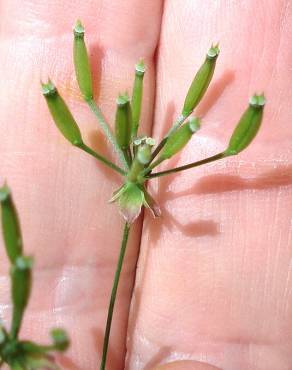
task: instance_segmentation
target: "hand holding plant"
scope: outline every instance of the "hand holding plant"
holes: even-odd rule
[[[284,310],[275,314],[276,307],[288,307],[289,295],[282,295],[289,258],[287,245],[288,185],[280,171],[271,179],[272,159],[287,159],[285,146],[289,141],[289,116],[287,98],[280,95],[278,87],[287,92],[289,73],[281,82],[278,77],[285,68],[285,36],[276,46],[270,41],[277,39],[275,27],[267,27],[266,38],[261,38],[259,14],[246,3],[245,13],[237,7],[219,6],[216,10],[196,4],[196,8],[173,9],[166,5],[157,68],[157,96],[155,124],[152,136],[157,140],[166,129],[163,124],[168,102],[175,98],[175,113],[179,115],[188,86],[207,49],[210,40],[219,37],[221,51],[213,81],[198,109],[202,128],[185,148],[179,164],[164,161],[163,168],[154,169],[153,174],[211,156],[225,149],[233,127],[248,104],[247,98],[253,90],[267,89],[268,103],[265,114],[265,124],[254,144],[241,156],[221,160],[216,164],[163,178],[159,183],[159,192],[147,189],[162,208],[164,219],[148,221],[144,229],[141,254],[133,300],[127,351],[129,368],[153,366],[161,361],[187,358],[200,359],[200,352],[207,362],[226,368],[233,360],[227,356],[235,338],[245,338],[253,327],[254,338],[259,338],[258,326],[266,318],[275,317],[261,332],[271,329],[266,337],[275,339],[267,354],[258,358],[257,365],[276,362],[279,369],[285,361],[285,348],[275,346],[284,333],[278,329],[285,318]],[[48,290],[48,300],[38,305],[39,312],[46,307],[47,322],[59,321],[69,329],[73,352],[70,356],[83,368],[97,368],[96,339],[100,350],[101,333],[92,333],[92,328],[103,329],[109,289],[117,256],[118,235],[121,229],[115,206],[104,207],[105,201],[121,183],[100,166],[97,172],[93,159],[70,147],[53,128],[43,103],[38,100],[39,73],[30,73],[30,65],[35,72],[39,63],[49,68],[41,77],[50,76],[65,99],[81,129],[83,139],[90,149],[106,155],[101,145],[96,145],[89,130],[94,127],[94,120],[76,95],[76,83],[72,82],[70,38],[64,34],[76,16],[84,20],[93,55],[94,77],[99,76],[95,68],[97,59],[102,61],[102,90],[98,101],[110,123],[114,122],[114,98],[127,91],[131,100],[130,70],[140,56],[145,56],[146,66],[143,117],[148,123],[152,105],[150,92],[153,79],[153,68],[149,56],[155,41],[149,42],[156,29],[155,15],[160,2],[155,2],[150,9],[144,4],[130,12],[121,12],[125,5],[118,6],[115,13],[107,17],[105,8],[96,12],[90,7],[85,11],[95,17],[91,22],[80,8],[74,12],[74,18],[62,23],[57,13],[43,16],[39,7],[30,14],[48,22],[46,29],[49,39],[41,49],[34,34],[44,43],[39,31],[30,29],[30,37],[18,39],[16,47],[3,54],[12,62],[5,64],[4,74],[8,82],[17,80],[17,64],[11,58],[17,51],[22,81],[29,75],[30,94],[21,93],[21,84],[12,90],[13,83],[4,84],[6,98],[2,115],[6,134],[1,149],[3,156],[3,174],[12,186],[18,204],[29,251],[46,268],[42,274],[37,269],[34,282],[56,287],[54,298]],[[109,368],[121,368],[124,354],[122,346],[128,313],[127,308],[139,231],[131,231],[133,245],[128,248],[114,318],[114,329],[110,339]],[[173,29],[173,10],[184,21],[179,33],[170,41],[168,30]],[[127,33],[118,25],[131,14],[135,14],[144,33],[129,29],[134,22],[127,19]],[[215,345],[226,339],[226,363],[212,351]],[[91,47],[93,34],[103,35],[98,43],[106,52],[103,56]],[[280,217],[275,217],[268,233],[265,212],[271,217],[276,209]],[[136,53],[132,53],[129,35],[139,34],[139,42],[134,42]],[[26,326],[38,314],[36,309],[23,321]],[[276,259],[281,267],[281,277],[273,267]],[[269,51],[264,63],[259,63],[263,50]],[[278,24],[276,5],[272,17],[274,26]],[[151,11],[151,36],[143,20],[148,22]],[[22,22],[21,35],[29,28],[29,22]],[[109,34],[105,26],[108,21],[115,25]],[[189,19],[201,26],[194,32]],[[237,358],[244,361],[244,353],[238,348]],[[281,116],[277,115],[279,103],[277,96],[281,97]],[[46,253],[46,264],[40,252],[40,244]],[[98,12],[106,22],[95,22]],[[24,214],[29,208],[34,210],[29,219]],[[228,175],[242,177],[240,184]],[[259,353],[264,347],[255,347],[253,354]],[[278,66],[273,73],[268,71],[271,65]],[[253,21],[253,28],[248,27],[249,16]],[[281,242],[275,237],[281,228]],[[235,71],[235,79],[230,81],[231,71]],[[269,297],[279,305],[263,300]],[[30,55],[29,61],[23,62],[24,55]],[[269,186],[261,189],[255,182]],[[110,34],[115,35],[115,45],[110,38]],[[267,284],[263,290],[263,275]],[[32,338],[38,338],[38,333],[32,333]],[[17,13],[13,13],[13,20],[18,19]],[[115,164],[123,168],[115,157]],[[189,188],[189,195],[181,195]],[[271,145],[278,140],[282,145]],[[96,23],[102,26],[96,32]],[[12,109],[18,101],[18,110]],[[106,236],[102,230],[111,230]],[[9,70],[14,76],[9,80]],[[206,334],[211,341],[206,344]],[[243,25],[250,33],[243,32]],[[167,23],[171,18],[172,28]],[[13,118],[7,113],[13,111]]]

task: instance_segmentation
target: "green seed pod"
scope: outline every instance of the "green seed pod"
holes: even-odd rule
[[[83,142],[79,128],[68,107],[63,99],[59,94],[56,88],[50,80],[47,84],[42,84],[42,91],[53,119],[56,125],[66,139],[72,144],[76,146],[83,144]]]
[[[2,218],[2,230],[7,254],[11,263],[13,264],[18,256],[22,255],[22,247],[23,249],[21,232],[18,217],[17,212],[12,199],[11,192],[7,185],[4,185],[0,190],[0,198]]]
[[[158,160],[160,162],[163,160],[170,158],[183,149],[188,142],[191,138],[194,133],[197,132],[200,127],[200,122],[199,118],[195,117],[194,118],[190,118],[188,122],[179,128],[179,129],[169,136],[164,147],[163,147],[162,151]]]
[[[86,45],[84,39],[84,27],[78,19],[75,26],[73,31],[74,35],[74,39],[73,54],[74,64],[77,81],[81,92],[85,100],[91,100],[93,97],[93,89],[92,76],[90,64],[87,50]]]
[[[69,347],[70,343],[70,341],[68,337],[66,332],[63,330],[58,328],[51,330],[51,336],[53,341],[53,345],[56,350],[59,351],[63,352],[64,351]]]
[[[127,93],[123,94],[125,95],[120,95],[117,100],[117,107],[115,121],[115,133],[118,144],[122,150],[126,150],[129,146],[131,141],[132,121],[132,115],[130,103]]]
[[[138,130],[140,118],[143,92],[143,81],[145,70],[146,70],[145,65],[143,60],[140,61],[140,62],[136,64],[135,69],[135,77],[133,90],[131,103],[132,111],[133,122],[132,133],[132,137],[136,137]]]
[[[228,147],[224,153],[227,156],[231,155],[235,155],[239,153],[247,147],[252,141],[256,135],[261,125],[265,103],[265,98],[263,94],[261,95],[255,95],[251,97],[249,102],[249,106],[246,110],[242,116],[231,137]]]
[[[199,103],[204,95],[209,85],[214,73],[217,58],[219,54],[219,49],[218,45],[212,45],[207,54],[205,61],[195,76],[186,96],[182,112],[182,116],[186,117],[190,114]]]
[[[33,262],[31,257],[20,256],[16,259],[14,264],[11,269],[12,291],[13,310],[13,314],[11,330],[11,336],[14,340],[17,336],[20,328],[23,315],[25,309],[27,305],[29,299],[31,288],[31,273]]]

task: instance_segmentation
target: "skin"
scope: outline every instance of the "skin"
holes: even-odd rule
[[[120,91],[131,91],[134,63],[143,56],[148,66],[144,99],[143,130],[157,138],[162,136],[180,111],[186,91],[211,42],[219,40],[221,50],[213,82],[197,112],[203,119],[203,127],[182,153],[161,168],[184,164],[224,150],[235,125],[253,92],[264,90],[268,101],[263,126],[254,143],[240,155],[205,167],[153,181],[149,187],[162,208],[163,218],[155,221],[146,211],[135,283],[134,278],[141,234],[142,216],[132,231],[119,291],[110,345],[108,369],[207,370],[291,370],[292,332],[291,256],[292,249],[291,100],[291,52],[290,38],[292,27],[291,0],[267,0],[264,7],[249,0],[243,2],[186,0],[112,1],[93,1],[83,5],[78,1],[33,1],[1,0],[0,61],[2,76],[0,88],[1,158],[0,184],[7,178],[20,214],[26,252],[35,256],[33,292],[22,330],[22,336],[46,342],[50,327],[61,326],[67,329],[72,340],[71,351],[58,359],[64,369],[96,369],[100,359],[105,318],[122,229],[122,222],[115,205],[105,205],[121,179],[65,141],[54,126],[40,92],[39,81],[50,76],[66,99],[80,125],[85,142],[110,157],[110,150],[96,127],[96,121],[79,96],[72,65],[72,26],[78,17],[86,26],[99,104],[112,123],[114,115],[114,100]],[[10,311],[8,267],[1,239],[0,254],[0,286],[1,316],[8,320]]]

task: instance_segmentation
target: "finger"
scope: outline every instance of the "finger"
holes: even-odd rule
[[[70,354],[72,361],[82,368],[96,368],[99,360],[109,296],[122,233],[122,222],[116,208],[106,204],[113,190],[120,185],[121,179],[111,174],[91,158],[70,146],[60,135],[55,128],[40,91],[40,79],[51,77],[68,103],[79,124],[86,143],[107,154],[96,121],[80,97],[74,75],[72,61],[72,26],[77,18],[81,18],[87,29],[87,37],[94,74],[98,74],[99,85],[95,80],[95,90],[99,92],[99,102],[107,117],[112,123],[117,93],[132,87],[133,65],[139,57],[145,57],[148,68],[145,91],[146,110],[144,116],[144,128],[149,131],[153,94],[154,78],[153,55],[158,37],[161,1],[133,1],[92,1],[83,6],[79,1],[22,2],[16,1],[2,1],[0,65],[3,78],[0,89],[1,102],[0,117],[2,137],[0,146],[1,158],[0,183],[6,178],[12,189],[22,225],[26,253],[35,255],[34,287],[29,309],[25,319],[22,335],[47,342],[48,329],[54,326],[62,326],[68,329],[72,342]],[[132,233],[114,319],[111,354],[109,364],[110,369],[121,368],[124,354],[124,339],[139,236],[139,224]],[[10,311],[8,278],[4,278],[1,287],[1,302],[6,318]],[[1,263],[1,274],[7,275],[7,266]],[[4,260],[4,250],[1,239],[1,260]],[[147,28],[150,19],[152,26]]]
[[[187,1],[181,6],[171,0],[165,3],[157,67],[157,93],[154,134],[161,136],[171,124],[171,116],[162,128],[167,111],[179,115],[186,91],[210,44],[219,40],[221,50],[214,78],[209,90],[197,111],[203,118],[203,127],[180,156],[163,168],[186,163],[215,154],[225,149],[233,128],[247,104],[249,96],[256,91],[265,91],[267,98],[263,127],[252,145],[240,155],[222,162],[179,174],[157,181],[152,192],[164,209],[161,221],[147,220],[144,230],[128,334],[129,338],[128,368],[133,368],[139,360],[139,367],[150,367],[167,361],[185,359],[201,360],[227,370],[253,368],[262,370],[291,367],[292,336],[287,329],[291,324],[292,297],[291,292],[291,214],[292,210],[291,153],[292,126],[286,124],[292,119],[290,107],[292,74],[289,65],[292,56],[288,38],[292,28],[290,1],[267,1],[263,8],[251,1],[239,2]]]

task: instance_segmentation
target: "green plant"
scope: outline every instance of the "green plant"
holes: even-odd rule
[[[120,252],[111,295],[104,339],[103,352],[100,369],[105,370],[110,331],[116,294],[131,225],[139,215],[143,206],[151,210],[155,217],[160,216],[160,208],[147,190],[147,181],[153,178],[163,176],[195,167],[237,154],[247,147],[255,137],[261,124],[265,102],[264,95],[255,95],[250,99],[248,107],[241,117],[232,135],[226,150],[205,159],[182,166],[158,172],[152,172],[158,165],[181,151],[200,127],[200,121],[198,117],[190,117],[204,95],[210,83],[213,76],[219,51],[218,45],[212,45],[207,54],[205,60],[194,78],[187,93],[181,113],[166,135],[156,147],[154,139],[143,135],[138,135],[143,91],[143,79],[146,68],[142,60],[135,66],[135,76],[131,100],[127,92],[117,97],[116,106],[115,130],[114,134],[106,121],[100,109],[94,101],[90,63],[84,38],[84,28],[78,20],[74,29],[74,63],[77,81],[82,95],[99,122],[100,126],[119,158],[122,167],[118,166],[94,151],[83,142],[78,126],[64,101],[51,81],[42,85],[43,93],[54,121],[64,137],[77,147],[89,153],[104,164],[122,175],[123,181],[120,188],[115,191],[110,201],[117,202],[125,223]]]
[[[11,192],[7,185],[3,185],[0,189],[0,197],[2,220],[2,228],[6,251],[10,264],[11,292],[13,307],[11,326],[9,331],[0,322],[0,366],[5,363],[9,365],[11,369],[16,370],[53,369],[59,369],[51,355],[55,351],[63,352],[69,347],[69,340],[64,330],[60,329],[52,329],[51,334],[53,343],[50,345],[40,345],[34,342],[20,339],[19,334],[24,313],[29,300],[31,290],[33,259],[23,254],[23,246],[21,232],[17,212],[12,199]]]

